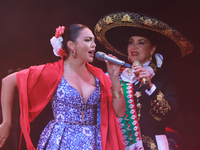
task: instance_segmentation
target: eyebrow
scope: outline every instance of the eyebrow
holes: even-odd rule
[[[83,38],[95,39],[95,37],[87,36],[86,36]]]
[[[145,41],[146,43],[147,40],[143,38],[137,40],[140,41]],[[134,39],[130,37],[130,39],[128,39],[134,41]]]
[[[145,41],[146,42],[148,40],[144,39],[138,39],[138,41]]]

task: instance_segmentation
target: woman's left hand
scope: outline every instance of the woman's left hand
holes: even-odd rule
[[[106,60],[105,60],[107,67],[107,71],[112,81],[112,78],[117,78],[118,79],[119,78],[119,74],[120,68],[121,66],[110,63]],[[112,57],[116,59],[118,58],[110,54],[107,55],[111,57]]]
[[[115,111],[117,117],[123,117],[125,113],[125,102],[122,90],[119,79],[119,73],[121,66],[109,63],[106,59],[105,61],[107,66],[107,71],[110,77],[110,79],[112,83],[112,92],[119,93],[121,92],[121,97],[113,97],[113,102],[112,100],[113,106],[113,107]],[[110,54],[108,56],[112,57],[116,59],[118,58]]]
[[[138,78],[139,81],[142,82],[142,80],[144,77],[147,81],[150,87],[150,89],[153,85],[151,81],[151,76],[150,71],[146,69],[141,66],[136,66],[138,67],[134,67],[134,69],[133,73],[135,73],[135,74]]]

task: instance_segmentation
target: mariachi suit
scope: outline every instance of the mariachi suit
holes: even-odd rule
[[[177,101],[178,99],[176,90],[173,84],[174,83],[171,77],[160,69],[156,68],[155,74],[151,80],[152,84],[154,84],[156,88],[149,96],[146,91],[146,87],[140,82],[138,82],[132,83],[132,88],[128,88],[133,91],[135,108],[137,113],[137,118],[135,118],[138,123],[139,128],[140,132],[140,136],[142,140],[144,149],[147,150],[156,150],[161,149],[162,145],[160,145],[163,141],[165,142],[167,141],[166,136],[163,136],[165,134],[165,130],[167,123],[168,123],[174,119],[178,112],[178,106]],[[126,104],[126,110],[128,109],[127,102]],[[131,134],[126,132],[127,136]],[[122,86],[123,88],[123,82],[121,79]],[[160,142],[156,142],[157,140],[162,141]],[[124,71],[122,67],[121,72]],[[123,135],[124,140],[126,136]],[[125,89],[124,92],[126,92]]]

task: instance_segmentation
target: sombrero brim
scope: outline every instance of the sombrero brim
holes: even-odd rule
[[[117,50],[121,53],[127,57],[127,48],[129,40],[130,37],[135,36],[141,36],[147,38],[151,41],[152,44],[157,46],[156,51],[156,53],[159,53],[163,55],[165,59],[164,58],[165,62],[171,61],[175,61],[179,60],[180,57],[181,59],[181,51],[180,51],[178,46],[174,41],[160,33],[145,29],[141,28],[137,28],[128,26],[128,27],[121,26],[119,27],[115,27],[109,30],[105,33],[105,37],[109,43],[111,45]]]
[[[138,29],[147,30],[144,32],[152,32],[156,33],[154,35],[158,34],[163,36],[160,37],[166,38],[157,42],[163,44],[162,40],[169,40],[179,47],[174,49],[179,49],[180,55],[180,57],[183,57],[192,52],[193,48],[193,47],[192,43],[188,41],[185,37],[176,30],[171,27],[165,23],[157,19],[144,15],[136,13],[128,12],[119,12],[115,13],[112,13],[101,18],[97,23],[94,30],[95,35],[98,41],[107,49],[118,54],[125,56],[127,55],[126,52],[123,47],[115,46],[118,45],[113,43],[120,43],[118,44],[124,45],[123,43],[127,41],[128,42],[128,38],[132,35],[137,32]],[[125,27],[131,28],[131,30],[125,30],[124,26]],[[117,40],[116,42],[116,38],[120,38]],[[163,39],[159,37],[158,39]],[[172,49],[177,52],[177,50]],[[126,36],[122,35],[126,34]],[[125,45],[127,46],[128,43]]]

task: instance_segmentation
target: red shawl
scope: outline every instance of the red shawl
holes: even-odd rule
[[[28,69],[23,70],[17,73],[17,81],[20,103],[20,123],[21,127],[26,143],[28,150],[35,150],[35,149],[31,141],[30,135],[30,122],[34,120],[39,113],[44,109],[53,95],[56,89],[62,78],[63,74],[63,59],[54,63],[48,63],[44,65],[37,66],[33,66]],[[91,65],[87,63],[87,68],[98,78],[100,82],[101,92],[101,134],[102,150],[120,150],[124,149],[122,137],[121,133],[116,117],[113,107],[112,100],[112,95],[110,91],[111,84],[110,79],[106,76],[102,70]]]

